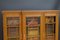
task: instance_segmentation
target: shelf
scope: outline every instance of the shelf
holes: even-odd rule
[[[17,27],[15,28],[19,28],[19,26],[7,26],[9,29],[9,27],[13,28]]]
[[[21,38],[19,36],[15,37],[16,36],[12,37],[7,37],[10,38]]]
[[[40,37],[40,35],[27,35],[27,37]]]
[[[27,25],[25,26],[27,27],[39,27],[41,25],[39,24],[37,25],[29,25],[31,26]]]
[[[45,34],[48,36],[54,36],[56,34]]]
[[[8,40],[20,40],[20,38],[8,38]]]
[[[8,38],[19,38],[21,36],[17,35],[11,35],[13,36],[8,36]]]
[[[27,37],[28,40],[40,40],[40,37],[36,36],[30,36],[32,37]]]
[[[32,30],[36,31],[37,30],[38,31],[40,29],[28,29],[28,31],[34,31]]]
[[[54,23],[45,23],[48,24],[56,24],[56,22],[52,22]]]

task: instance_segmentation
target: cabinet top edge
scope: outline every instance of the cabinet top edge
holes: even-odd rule
[[[21,12],[21,10],[2,10],[2,12]]]
[[[60,12],[60,10],[2,10],[2,13],[7,12]]]
[[[60,12],[60,10],[21,10],[24,12]]]

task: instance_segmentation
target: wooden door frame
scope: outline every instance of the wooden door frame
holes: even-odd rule
[[[4,32],[3,36],[4,40],[7,40],[8,36],[7,38],[7,26],[6,22],[7,22],[6,18],[9,17],[19,17],[20,21],[20,28],[19,26],[20,34],[20,40],[22,40],[22,33],[21,29],[22,31],[21,26],[21,11],[17,11],[9,10],[4,10],[6,11],[2,11],[3,17],[3,34]]]
[[[58,30],[59,26],[58,27],[59,23],[59,11],[47,11],[49,12],[45,12],[44,16],[44,20],[45,20],[45,16],[56,16],[56,29],[55,33],[56,31],[55,36],[55,40],[58,40],[58,35],[59,31],[58,33],[59,28]],[[45,23],[45,22],[44,21],[44,23]],[[44,27],[45,27],[45,26],[44,25]],[[44,34],[45,34],[45,33],[44,32]],[[44,35],[44,37],[45,37],[45,36]]]
[[[43,33],[42,35],[42,23],[43,25],[42,21],[43,13],[42,13],[38,11],[28,11],[24,10],[26,11],[22,11],[23,17],[23,40],[26,40],[26,17],[32,17],[36,16],[36,17],[40,16],[40,21],[41,19],[40,23],[41,27],[40,25],[40,33],[41,31],[40,36],[40,40],[42,40],[43,35],[42,37]]]

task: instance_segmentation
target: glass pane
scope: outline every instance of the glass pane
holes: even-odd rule
[[[7,17],[7,32],[8,40],[16,40],[21,37],[20,36],[19,37],[20,33],[19,29],[20,31],[19,27],[20,21],[19,17]]]
[[[56,22],[55,24],[56,20],[56,17],[54,16],[46,16],[46,20],[45,29],[46,35],[45,33],[46,37],[46,40],[55,40],[55,30]]]
[[[8,37],[13,38],[19,37],[19,28],[13,28],[15,27],[11,28],[13,27],[7,29]]]
[[[26,33],[27,37],[26,35],[27,39],[28,40],[40,40],[40,17],[26,17],[26,26],[27,24],[26,29]]]
[[[55,20],[55,16],[46,16],[46,23],[53,23],[57,20]]]
[[[46,24],[46,31],[49,35],[50,34],[54,33],[54,25],[52,24]]]
[[[19,20],[20,22],[19,17],[8,17],[7,20],[7,26],[10,27],[18,27],[19,25]]]

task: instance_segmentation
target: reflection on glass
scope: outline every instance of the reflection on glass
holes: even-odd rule
[[[48,25],[46,25],[46,29],[47,33],[54,33],[54,27],[53,26],[55,25],[50,24]]]
[[[19,23],[20,21],[19,17],[7,17],[7,32],[8,40],[19,40],[19,34],[20,36],[19,29],[20,31],[19,27]]]
[[[19,28],[13,28],[15,27],[11,28],[13,27],[7,29],[8,33],[8,37],[13,38],[20,36],[19,35]]]
[[[7,20],[7,25],[11,27],[18,26],[19,24],[19,17],[8,17]]]
[[[55,16],[46,16],[46,23],[51,23],[55,22]]]
[[[46,40],[55,40],[55,29],[56,23],[55,25],[56,19],[56,17],[54,16],[46,16],[46,21],[45,28],[46,36]]]
[[[26,28],[27,34],[26,32],[27,38],[27,40],[40,40],[40,17],[26,17],[26,26],[27,24]]]

